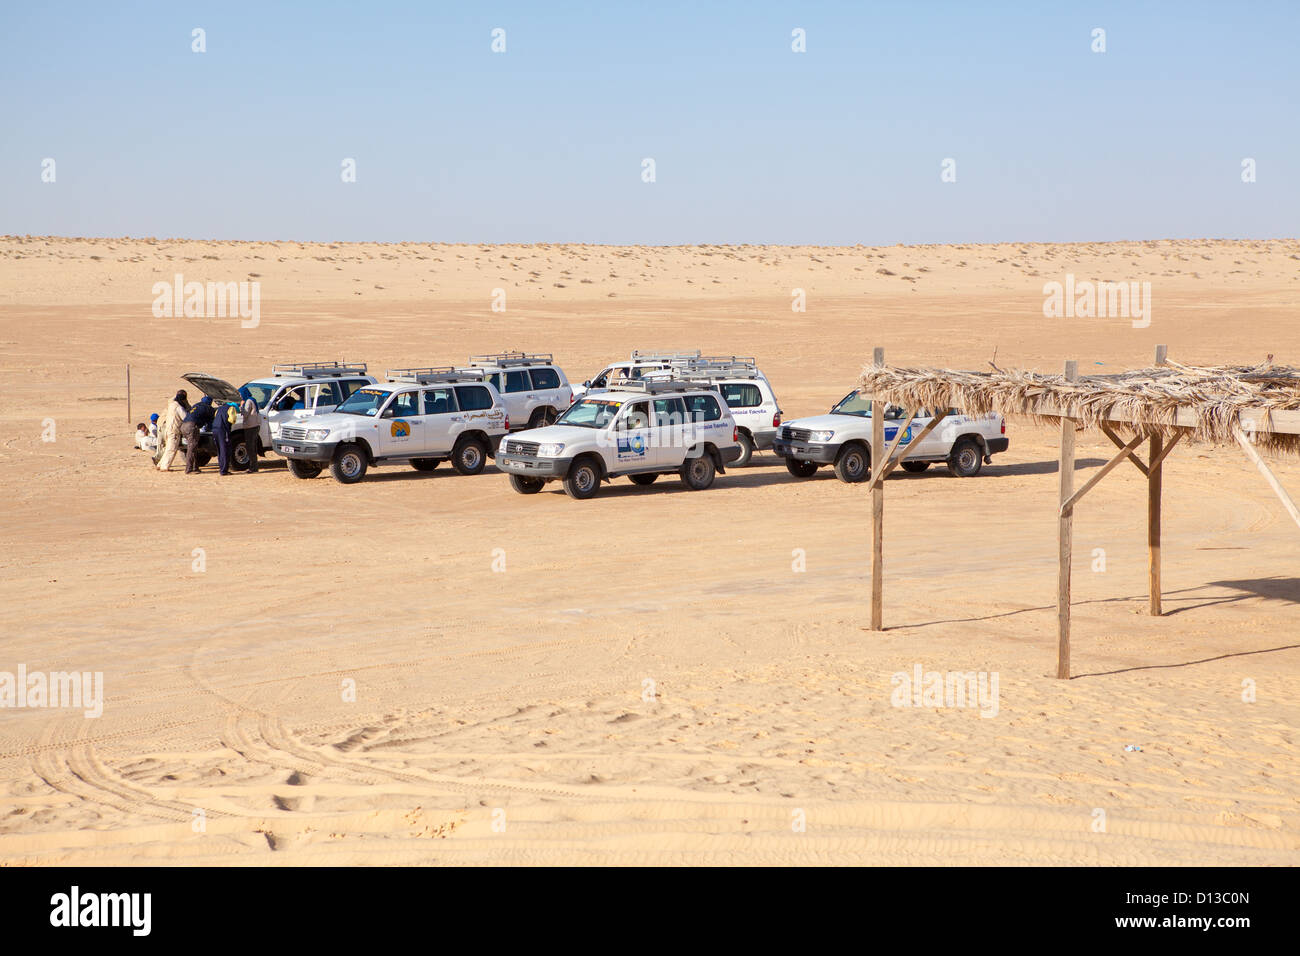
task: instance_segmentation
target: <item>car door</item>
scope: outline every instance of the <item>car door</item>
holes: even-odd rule
[[[915,446],[913,453],[915,457],[921,458],[939,456],[946,453],[942,446],[942,427],[940,426],[926,436],[924,440]],[[931,409],[922,408],[918,412],[911,429],[914,443],[919,435],[930,423],[933,419],[934,414]]]
[[[646,401],[631,402],[621,411],[614,428],[615,447],[611,450],[615,463],[611,470],[624,471],[644,470],[656,466],[657,462],[652,446],[652,423],[650,402]]]
[[[448,455],[454,446],[456,438],[465,427],[463,417],[459,410],[454,389],[450,387],[426,388],[422,394],[424,421],[424,450],[433,455]]]
[[[379,455],[385,457],[418,457],[423,453],[425,437],[425,421],[419,406],[419,390],[406,390],[395,393],[380,414],[378,433]]]
[[[688,427],[685,421],[685,405],[679,396],[653,399],[653,422],[652,443],[654,454],[654,464],[665,467],[674,467],[680,465],[685,458],[686,451],[689,446],[687,435]]]
[[[499,384],[498,389],[501,393],[513,426],[517,428],[526,426],[535,403],[535,396],[531,395],[531,382],[526,370],[512,370],[503,372],[497,377]]]

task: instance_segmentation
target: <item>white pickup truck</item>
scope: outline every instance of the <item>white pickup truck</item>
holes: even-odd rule
[[[802,478],[812,476],[822,464],[831,464],[840,480],[853,484],[870,478],[874,450],[871,446],[873,401],[855,389],[825,415],[788,421],[779,427],[772,449],[784,459],[791,475]],[[921,409],[899,442],[897,454],[908,453],[900,467],[914,473],[925,471],[933,463],[945,462],[951,474],[960,477],[975,477],[994,454],[1006,451],[1009,444],[1003,417],[995,413],[971,417],[954,408],[916,448],[909,447],[935,416],[930,409]],[[887,404],[883,410],[885,420],[884,437],[891,444],[908,417],[905,409]]]

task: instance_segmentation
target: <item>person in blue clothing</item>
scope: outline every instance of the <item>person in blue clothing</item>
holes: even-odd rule
[[[201,430],[212,423],[214,415],[211,397],[205,396],[196,403],[184,419],[181,428],[181,434],[185,444],[186,474],[196,474],[201,472],[197,460],[201,438]]]
[[[217,452],[219,475],[224,476],[228,474],[232,450],[232,440],[230,422],[230,406],[223,402],[216,409],[213,420],[212,432]]]

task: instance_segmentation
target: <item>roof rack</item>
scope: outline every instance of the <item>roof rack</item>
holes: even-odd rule
[[[449,367],[432,367],[397,369],[388,369],[385,374],[388,381],[410,383],[423,385],[441,383],[469,382],[474,381],[481,382],[484,378],[484,372],[480,369],[460,369]]]
[[[657,379],[644,377],[639,379],[620,383],[612,387],[606,391],[634,391],[649,394],[656,394],[662,392],[676,392],[696,390],[700,386],[680,379]]]
[[[273,365],[272,376],[295,376],[307,378],[334,377],[345,375],[366,374],[368,366],[364,363],[320,362],[311,363],[290,363]]]
[[[514,351],[469,356],[469,366],[514,366],[548,364],[553,363],[553,355],[549,353],[529,353]]]
[[[664,350],[633,350],[629,361],[677,361],[691,359],[697,359],[701,357],[701,353],[699,349],[688,351],[680,350],[676,351]]]

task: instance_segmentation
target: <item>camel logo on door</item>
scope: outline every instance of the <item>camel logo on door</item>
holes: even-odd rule
[[[410,424],[401,420],[395,420],[391,426],[391,436],[394,438],[410,438]]]

